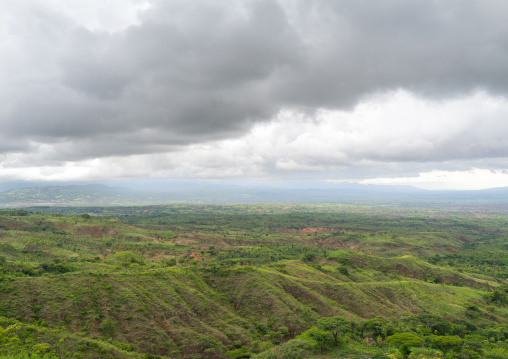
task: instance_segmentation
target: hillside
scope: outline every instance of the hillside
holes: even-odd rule
[[[227,183],[226,184],[202,181],[141,181],[141,183],[133,182],[115,182],[104,184],[59,185],[55,184],[50,186],[38,183],[22,188],[18,188],[23,184],[13,184],[0,193],[0,208],[19,208],[33,206],[122,206],[157,205],[181,203],[204,204],[299,204],[303,203],[319,205],[324,203],[333,204],[368,205],[385,205],[406,207],[410,206],[425,207],[433,206],[437,209],[450,208],[458,206],[479,206],[507,208],[505,200],[508,189],[503,188],[475,191],[435,191],[423,190],[405,186],[364,185],[347,183],[332,183],[320,181],[298,181],[278,183],[249,183],[245,184]]]
[[[154,202],[149,196],[140,194],[127,189],[96,184],[89,185],[46,186],[29,188],[16,189],[0,192],[0,204],[4,207],[24,207],[32,205],[41,205],[52,206],[57,205],[62,206],[93,205],[97,206],[104,205],[119,205],[147,203]]]
[[[340,317],[354,324],[344,336],[343,348],[327,349],[345,355],[362,349],[361,338],[375,336],[382,344],[391,335],[410,331],[430,341],[445,335],[457,335],[465,344],[471,335],[492,337],[492,330],[499,334],[488,347],[478,347],[485,354],[504,350],[508,332],[508,311],[504,284],[507,273],[508,248],[505,218],[497,215],[472,216],[467,211],[457,214],[436,213],[434,209],[420,209],[420,213],[365,207],[327,206],[317,208],[310,206],[176,206],[96,209],[99,214],[85,213],[71,215],[34,213],[21,210],[0,211],[0,328],[1,354],[44,353],[60,358],[166,358],[283,357],[290,347],[305,357],[316,356],[315,339],[299,339],[325,318]],[[395,353],[397,349],[382,345],[364,348],[370,356]],[[431,327],[430,333],[417,330]],[[382,334],[373,323],[384,328]]]

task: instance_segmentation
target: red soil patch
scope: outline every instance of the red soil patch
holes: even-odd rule
[[[97,226],[93,227],[85,226],[86,227],[77,228],[75,231],[76,234],[81,235],[89,235],[93,238],[99,238],[107,236],[114,236],[118,234],[114,229],[109,228],[105,226]]]
[[[202,258],[193,252],[188,256],[192,259],[199,260],[197,261],[202,261]]]
[[[447,247],[448,248],[445,248],[446,251],[453,254],[457,254],[458,252],[455,251]]]
[[[324,233],[339,232],[347,232],[343,229],[322,227],[312,227],[301,229],[295,229],[283,227],[281,227],[277,229],[278,232],[289,233],[310,234],[319,234]]]

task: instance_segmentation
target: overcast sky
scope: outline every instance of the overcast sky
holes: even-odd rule
[[[1,0],[0,11],[0,181],[25,180],[89,180],[137,178],[260,179],[314,179],[368,183],[409,184],[430,188],[476,188],[508,185],[508,2],[504,0],[335,0],[282,0],[278,1],[210,0]]]

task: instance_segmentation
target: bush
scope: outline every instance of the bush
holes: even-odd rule
[[[337,258],[337,262],[345,266],[352,266],[353,264],[353,263],[352,259],[344,256],[343,257],[339,257]]]
[[[257,340],[251,343],[250,351],[253,353],[260,353],[269,349],[274,346],[273,345],[271,342],[264,342]]]
[[[26,266],[22,268],[21,272],[25,274],[30,276],[34,276],[35,274],[35,272],[33,268],[31,267]]]
[[[99,328],[104,336],[109,338],[113,337],[116,326],[116,322],[108,318],[109,319],[104,320],[99,326]]]
[[[247,351],[247,347],[243,347],[241,348],[226,352],[225,355],[228,358],[235,359],[246,358],[250,358],[251,356],[251,354]]]
[[[115,262],[113,263],[121,265],[125,267],[135,264],[142,266],[144,265],[144,262],[142,258],[138,255],[130,251],[122,251],[124,252],[119,252],[111,256],[109,260]]]
[[[439,277],[435,275],[426,274],[424,279],[425,279],[426,282],[433,283],[440,283],[441,281]]]
[[[268,328],[264,324],[256,322],[253,323],[253,324],[256,329],[260,335],[266,335],[268,332]]]
[[[349,272],[347,268],[343,266],[339,266],[341,267],[337,267],[337,270],[340,274],[345,275],[349,275]]]
[[[301,339],[316,343],[315,344],[321,353],[323,350],[331,345],[334,341],[332,334],[326,331],[319,329],[315,327],[311,327],[310,329],[304,332],[297,337],[297,339]]]
[[[266,335],[270,342],[271,342],[274,344],[279,344],[282,339],[283,335],[281,333],[272,331],[269,331]]]
[[[280,348],[280,354],[279,359],[305,359],[309,357],[309,351],[315,347],[309,341],[301,339],[296,338],[284,344]]]
[[[214,338],[206,336],[204,336],[199,340],[200,344],[200,345],[203,350],[211,349],[218,350],[222,350],[223,346],[222,342],[219,341]]]
[[[165,261],[164,264],[167,267],[172,267],[176,265],[177,263],[175,258],[171,258],[171,259]]]
[[[316,255],[313,253],[307,253],[302,256],[302,261],[307,262],[309,262],[315,259]]]

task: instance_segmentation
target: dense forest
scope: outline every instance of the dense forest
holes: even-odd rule
[[[198,205],[176,204],[167,206],[121,207],[37,207],[0,210],[0,358],[285,358],[508,358],[508,219],[504,206],[452,205],[447,206],[291,205]]]

